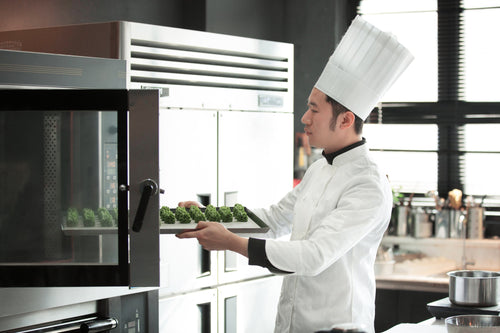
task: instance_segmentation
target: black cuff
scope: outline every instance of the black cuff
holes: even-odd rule
[[[291,272],[284,271],[277,268],[270,262],[268,258],[266,253],[265,248],[266,241],[262,239],[249,238],[248,247],[248,251],[249,265],[257,265],[269,269],[272,273],[290,274]]]

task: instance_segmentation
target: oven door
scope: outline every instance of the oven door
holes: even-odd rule
[[[158,90],[59,90],[13,89],[0,91],[0,287],[91,286],[159,286],[159,239],[158,102]]]

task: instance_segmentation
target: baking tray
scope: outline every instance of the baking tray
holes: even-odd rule
[[[441,299],[427,304],[427,308],[430,314],[438,319],[445,318],[452,316],[461,315],[479,314],[496,315],[500,315],[500,306],[482,307],[469,307],[456,305],[451,302],[448,297]]]
[[[83,219],[80,215],[78,222],[76,226],[68,226],[66,217],[64,216],[62,220],[61,228],[64,234],[68,236],[87,236],[109,234],[118,234],[118,226],[102,226],[100,220],[96,215],[96,221],[94,226],[83,226]]]
[[[96,225],[89,227],[83,226],[83,220],[80,216],[77,226],[71,227],[67,226],[66,217],[62,218],[61,228],[64,234],[68,236],[87,236],[109,234],[117,234],[119,228],[115,226],[107,227],[101,226],[101,222],[96,215]],[[238,222],[233,220],[233,222],[220,222],[229,230],[234,233],[266,233],[269,229],[267,224],[250,210],[244,206],[244,208],[248,216],[248,222]],[[160,234],[176,234],[186,230],[195,229],[197,224],[193,221],[190,223],[181,223],[177,221],[175,224],[166,224],[162,222],[160,224]],[[175,214],[176,209],[170,209]],[[200,209],[204,211],[205,207]]]
[[[268,225],[254,213],[246,207],[244,208],[248,216],[248,222],[240,222],[233,220],[233,222],[219,222],[222,224],[229,230],[234,233],[266,233],[269,229]],[[188,230],[196,228],[197,223],[193,221],[190,223],[181,223],[177,221],[175,224],[166,224],[162,222],[160,225],[160,234],[176,234]],[[176,209],[170,209],[175,214]],[[203,211],[206,210],[203,208],[199,208]]]

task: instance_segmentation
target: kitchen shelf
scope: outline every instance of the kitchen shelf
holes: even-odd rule
[[[382,245],[393,245],[397,244],[402,245],[438,245],[459,246],[463,246],[463,239],[439,238],[421,238],[398,236],[385,236],[382,241]],[[500,249],[500,239],[466,239],[465,241],[467,247],[472,247],[493,248]]]

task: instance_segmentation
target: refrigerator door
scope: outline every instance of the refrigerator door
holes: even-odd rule
[[[159,114],[159,154],[160,160],[159,162],[161,185],[165,190],[165,194],[160,197],[160,205],[176,208],[179,202],[189,200],[200,201],[199,196],[208,196],[215,203],[217,198],[217,112],[208,110],[176,109],[161,108]]]
[[[217,293],[215,289],[209,289],[167,298],[160,298],[159,307],[159,331],[175,333],[194,332],[206,333],[211,332],[218,332],[217,327]]]
[[[293,175],[293,119],[292,113],[258,112],[220,111],[219,116],[219,194],[219,205],[226,204],[220,200],[223,193],[237,192],[237,202],[249,208],[264,208],[279,201],[286,193],[292,189]]]
[[[266,208],[278,202],[286,193],[292,189],[293,173],[293,144],[291,128],[293,128],[293,114],[288,113],[219,111],[219,191],[224,194],[233,193],[232,200],[251,208]],[[249,266],[247,258],[231,251],[221,251],[218,255],[218,275],[219,283],[226,283],[257,276],[261,276],[270,274],[269,270],[256,266]],[[228,204],[224,201],[219,204]]]
[[[218,311],[219,331],[226,332],[273,332],[281,286],[282,281],[281,277],[275,276],[271,277],[220,286],[218,289]]]
[[[205,110],[179,109],[171,109],[161,108],[159,114],[160,131],[159,136],[159,162],[161,186],[166,191],[160,198],[160,206],[177,207],[179,202],[188,200],[201,201],[201,196],[206,197],[210,200],[217,200],[217,112]],[[162,235],[160,253],[161,279],[162,295],[194,290],[217,284],[217,253],[203,250],[196,240],[181,240],[172,235]]]
[[[0,186],[5,193],[0,198],[0,287],[95,286],[159,286],[158,250],[159,246],[158,207],[157,131],[158,91],[96,90],[11,90],[0,90]]]

